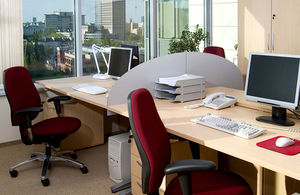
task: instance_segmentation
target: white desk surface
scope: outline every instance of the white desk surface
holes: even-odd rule
[[[185,109],[184,105],[199,103],[203,100],[181,103],[174,103],[168,100],[158,99],[154,99],[159,113],[169,133],[174,134],[216,150],[252,163],[259,167],[263,167],[288,176],[300,180],[300,170],[298,167],[300,160],[300,154],[292,156],[285,155],[256,146],[256,143],[276,136],[282,135],[290,137],[300,137],[299,133],[290,132],[281,130],[277,130],[266,128],[268,133],[250,140],[243,139],[220,131],[191,122],[191,119],[207,113],[213,113],[237,120],[254,124],[263,124],[255,120],[255,117],[266,114],[259,110],[269,111],[270,107],[251,102],[246,101],[243,95],[243,91],[219,87],[214,88],[206,88],[206,95],[216,92],[224,92],[229,95],[233,95],[238,97],[238,101],[237,106],[217,111],[209,108],[202,107],[195,109]],[[79,77],[59,79],[39,81],[37,83],[57,92],[71,96],[78,99],[109,110],[124,116],[128,116],[127,104],[122,104],[107,107],[107,99],[105,94],[99,95],[91,95],[73,90],[71,86],[84,83],[98,85],[106,88],[110,90],[115,81],[111,79],[107,80],[100,80],[92,79],[90,75],[85,77]],[[296,119],[291,119],[297,124],[291,128],[296,128],[300,129],[300,121]]]

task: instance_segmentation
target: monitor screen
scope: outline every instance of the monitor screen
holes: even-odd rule
[[[115,79],[118,79],[129,70],[130,70],[131,65],[132,51],[132,49],[130,48],[114,47],[110,49],[112,50],[111,51],[109,56],[109,60],[108,65],[109,63],[108,72],[108,76]]]
[[[272,105],[272,115],[275,114],[275,118],[277,115],[280,119],[286,120],[286,108],[291,109],[297,109],[299,101],[300,69],[300,56],[294,55],[281,54],[267,53],[250,53],[248,67],[245,89],[245,96],[246,100],[258,102]],[[270,121],[276,120],[271,117]],[[261,118],[257,118],[258,120]]]
[[[131,69],[138,65],[140,63],[139,60],[139,47],[137,45],[125,44],[121,44],[121,47],[128,48],[132,48],[132,56]]]

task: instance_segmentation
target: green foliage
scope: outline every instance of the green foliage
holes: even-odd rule
[[[234,47],[235,50],[239,49],[238,48],[238,44],[235,44]]]
[[[111,46],[111,42],[109,37],[107,36],[106,35],[102,43],[103,46]]]
[[[100,45],[104,47],[104,46],[119,47],[120,47],[122,42],[120,41],[111,39],[107,36],[105,36],[104,40],[94,39],[89,39],[84,42],[85,43],[94,43],[98,45]]]
[[[56,31],[54,29],[50,28],[45,28],[44,32],[44,36],[49,36],[54,33],[56,33]]]
[[[88,44],[89,43],[102,44],[102,41],[98,39],[89,39],[84,42],[84,43]]]
[[[204,33],[202,28],[199,28],[199,24],[197,24],[194,32],[189,31],[189,29],[188,25],[185,26],[181,36],[179,40],[178,40],[174,37],[170,40],[169,47],[168,51],[171,53],[190,52],[199,52],[199,48],[200,42],[205,40],[208,36],[208,33]]]
[[[130,41],[129,42],[129,43],[134,42],[138,42],[140,39],[140,35],[139,35],[132,33],[126,33],[126,40]]]
[[[65,37],[63,34],[59,33],[53,33],[49,35],[52,37]]]

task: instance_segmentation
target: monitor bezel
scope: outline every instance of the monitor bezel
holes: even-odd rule
[[[140,60],[139,55],[139,46],[137,45],[130,44],[126,44],[122,43],[121,46],[121,47],[128,48],[132,48],[132,56],[131,69],[139,65],[140,62],[138,61]]]
[[[112,51],[115,50],[126,50],[130,51],[128,63],[127,67],[128,67],[126,72],[124,74],[131,69],[132,53],[132,48],[118,47],[111,47],[111,51],[110,52],[108,65],[110,66],[108,66],[107,75],[108,77],[114,79],[118,79],[122,76],[117,75],[113,75],[110,71],[111,69],[111,65]]]
[[[280,107],[284,108],[296,110],[299,105],[299,98],[300,80],[300,55],[285,54],[271,53],[264,53],[254,52],[250,52],[249,57],[245,86],[245,90],[244,95],[245,99],[249,101],[257,102],[271,105],[272,106]],[[278,100],[268,98],[264,98],[247,94],[248,93],[248,89],[249,75],[251,67],[251,60],[254,55],[266,56],[277,57],[296,58],[298,58],[299,60],[298,76],[297,80],[297,84],[296,86],[298,90],[298,93],[296,93],[294,99],[293,103],[286,102]]]

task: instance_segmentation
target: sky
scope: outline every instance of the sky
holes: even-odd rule
[[[68,12],[73,12],[73,4],[74,0],[54,0],[48,1],[50,0],[23,0],[23,22],[30,22],[32,19],[32,17],[36,17],[37,21],[42,21],[44,18],[44,14],[50,14],[55,11]],[[144,14],[144,0],[125,0],[126,4],[126,22],[130,22],[129,21],[131,17],[133,21],[138,23],[141,22],[141,18]],[[81,0],[82,8],[82,15],[86,15],[85,19],[87,23],[92,22],[90,23],[95,23],[95,0]]]

